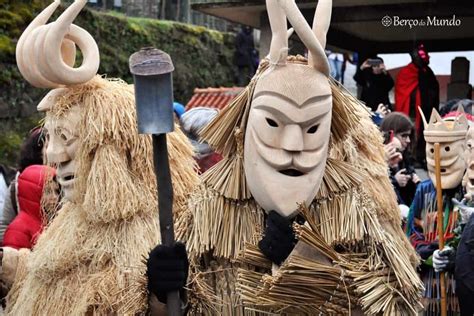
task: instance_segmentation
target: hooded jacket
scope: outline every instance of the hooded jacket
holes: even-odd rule
[[[18,193],[19,214],[7,228],[4,236],[3,245],[17,249],[23,248],[27,248],[31,249],[35,243],[43,227],[43,223],[41,205],[41,199],[43,192],[44,183],[48,176],[54,176],[55,171],[51,167],[40,165],[33,165],[26,168],[20,175],[18,179]]]

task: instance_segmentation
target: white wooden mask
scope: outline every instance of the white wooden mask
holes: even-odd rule
[[[448,118],[443,120],[434,108],[428,124],[425,123],[425,128],[424,135],[426,142],[426,156],[428,172],[431,179],[436,186],[434,147],[435,142],[440,144],[441,185],[442,189],[450,189],[455,188],[460,185],[466,168],[466,162],[464,157],[465,147],[465,139],[468,126],[467,120],[464,114],[454,118]]]
[[[315,16],[315,24],[312,31],[293,1],[285,1],[267,0],[267,7],[273,35],[269,57],[271,65],[259,78],[255,87],[246,130],[244,148],[244,164],[247,183],[252,195],[260,206],[267,212],[273,210],[287,217],[296,215],[298,202],[309,205],[314,198],[322,180],[326,162],[330,132],[332,107],[332,96],[328,77],[329,69],[324,49],[331,12],[331,1],[319,1]],[[308,64],[296,61],[287,61],[287,40],[286,17],[309,50]]]

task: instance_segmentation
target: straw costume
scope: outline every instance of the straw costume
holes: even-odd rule
[[[471,300],[474,295],[474,218],[472,215],[474,212],[474,157],[473,153],[474,143],[474,130],[471,124],[466,139],[466,144],[465,159],[467,162],[467,168],[466,173],[463,179],[463,186],[465,189],[465,199],[459,203],[460,223],[458,230],[460,237],[459,243],[455,253],[454,264],[453,261],[454,254],[442,260],[444,264],[447,260],[446,269],[455,267],[454,272],[456,283],[456,292],[460,307],[461,315],[472,315],[474,312],[474,302]]]
[[[466,138],[466,147],[464,155],[464,158],[467,164],[467,168],[462,181],[462,184],[465,190],[465,194],[464,197],[466,201],[469,206],[474,206],[474,146],[474,127],[470,126],[467,133]]]
[[[425,285],[424,297],[425,315],[438,315],[440,311],[440,297],[439,274],[434,271],[432,264],[432,256],[434,251],[438,249],[436,186],[434,155],[434,144],[438,142],[441,148],[440,154],[441,164],[441,186],[443,194],[444,221],[443,226],[444,236],[447,245],[456,247],[455,229],[457,225],[459,215],[457,206],[453,203],[452,199],[461,200],[463,193],[461,182],[466,169],[465,146],[466,135],[468,128],[468,123],[463,110],[459,107],[457,116],[442,119],[436,110],[433,110],[429,123],[423,118],[425,125],[424,135],[426,142],[426,152],[428,168],[430,179],[424,181],[419,184],[412,204],[410,208],[407,233],[412,244],[423,260],[421,267],[421,277]],[[454,289],[455,284],[453,275],[448,273],[446,277],[447,303],[448,313],[459,312],[459,308]]]
[[[32,252],[19,256],[15,281],[7,299],[7,313],[14,315],[37,315],[122,314],[133,315],[145,313],[148,308],[147,280],[145,275],[147,254],[160,240],[157,212],[156,181],[153,166],[151,137],[138,134],[137,128],[133,87],[118,79],[106,79],[96,75],[99,60],[97,45],[87,32],[71,23],[87,1],[76,1],[54,22],[44,25],[60,3],[55,2],[45,9],[24,32],[18,44],[17,55],[19,68],[26,79],[35,86],[54,88],[38,105],[39,111],[46,111],[45,126],[47,133],[47,161],[56,167],[58,180],[62,187],[64,196],[60,210],[42,234]],[[183,133],[177,130],[169,135],[169,150],[172,178],[174,186],[174,209],[178,214],[183,211],[188,193],[197,182],[191,147]],[[62,44],[74,48],[73,40],[83,52],[84,60],[81,67],[72,69],[76,49],[59,51]],[[38,48],[32,56],[32,45]],[[27,59],[35,57],[35,63]]]
[[[263,311],[278,314],[344,314],[357,310],[369,314],[403,315],[416,314],[422,287],[414,268],[418,259],[401,231],[399,211],[384,161],[381,133],[371,121],[368,109],[328,77],[329,69],[324,50],[331,12],[331,1],[319,1],[312,31],[293,1],[267,0],[267,8],[273,34],[270,53],[261,63],[256,74],[244,91],[202,131],[201,137],[223,155],[224,159],[202,175],[203,184],[192,197],[189,208],[180,219],[178,227],[180,238],[186,242],[190,258],[193,264],[190,281],[190,304],[195,314],[237,315],[257,313]],[[262,240],[268,239],[270,218],[277,216],[281,219],[294,218],[298,213],[307,219],[306,225],[293,224],[300,239],[292,252],[279,267],[262,253]],[[308,60],[300,56],[287,56],[288,48],[286,22],[287,18],[309,50]]]

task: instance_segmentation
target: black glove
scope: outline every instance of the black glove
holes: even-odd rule
[[[177,243],[171,247],[163,245],[156,246],[150,253],[147,262],[147,266],[148,288],[149,292],[154,294],[162,303],[166,303],[167,293],[174,291],[182,291],[187,281],[189,265],[185,246],[181,243]]]
[[[292,225],[293,220],[284,217],[274,211],[271,211],[268,216],[266,222],[266,226],[263,239],[259,243],[258,245],[263,254],[271,261],[279,265],[286,259],[293,249],[296,243],[296,240]]]

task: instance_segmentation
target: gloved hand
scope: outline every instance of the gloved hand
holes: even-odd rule
[[[264,236],[258,245],[263,254],[271,261],[279,265],[286,259],[293,249],[296,243],[295,235],[292,226],[293,221],[282,216],[275,211],[271,211],[268,215],[266,222],[266,227],[264,232]]]
[[[466,199],[461,200],[463,201],[458,201],[457,199],[453,198],[452,201],[454,205],[458,207],[461,217],[461,224],[466,224],[469,220],[471,216],[474,212],[474,207],[470,207],[466,205]]]
[[[156,246],[150,253],[147,262],[147,266],[148,288],[149,292],[154,294],[162,303],[166,303],[167,292],[182,291],[187,281],[189,265],[185,246],[181,243],[177,243],[171,247],[163,245]]]
[[[445,246],[440,252],[440,250],[436,250],[434,251],[432,261],[435,272],[442,272],[448,270],[450,265],[454,263],[454,258],[452,258],[454,253],[454,249],[453,248],[449,246]]]

